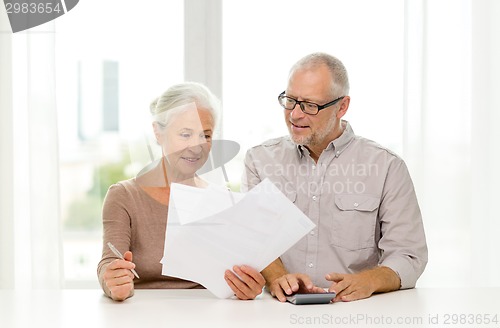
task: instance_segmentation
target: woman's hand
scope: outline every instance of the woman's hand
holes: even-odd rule
[[[244,265],[240,266],[233,266],[233,272],[229,270],[226,270],[224,277],[226,281],[229,286],[233,291],[238,298],[244,300],[250,300],[254,299],[263,292],[262,291],[265,284],[265,280],[261,273],[251,267]]]
[[[133,252],[127,251],[124,255],[125,260],[117,259],[108,264],[103,276],[104,284],[109,291],[111,299],[118,301],[122,301],[133,295],[134,285],[133,281],[134,275],[130,270],[135,268],[135,264],[132,262]]]

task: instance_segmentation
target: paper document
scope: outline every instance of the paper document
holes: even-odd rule
[[[220,298],[228,298],[234,294],[224,279],[224,270],[231,270],[234,265],[248,265],[260,271],[281,255],[315,227],[314,223],[267,179],[245,194],[214,188],[202,189],[174,183],[171,186],[169,208],[164,251],[162,274],[198,282]]]

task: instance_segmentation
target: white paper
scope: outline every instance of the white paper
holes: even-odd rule
[[[245,194],[237,193],[215,188],[202,189],[179,184],[171,184],[169,209],[164,250],[162,274],[198,282],[220,298],[228,298],[234,294],[224,279],[224,272],[236,265],[248,265],[260,271],[281,255],[314,228],[314,224],[284,195],[267,179]]]

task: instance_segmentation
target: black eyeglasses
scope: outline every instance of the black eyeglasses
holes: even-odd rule
[[[289,97],[285,95],[285,91],[283,91],[278,98],[280,105],[284,108],[288,110],[293,110],[298,103],[303,112],[310,115],[316,115],[321,110],[328,107],[333,105],[344,98],[345,96],[340,97],[334,100],[323,105],[318,105],[318,104],[306,101],[299,101],[296,99]]]

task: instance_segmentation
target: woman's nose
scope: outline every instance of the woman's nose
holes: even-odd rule
[[[189,145],[188,149],[195,154],[197,154],[201,153],[203,149],[203,144],[206,142],[193,142],[193,143]]]

